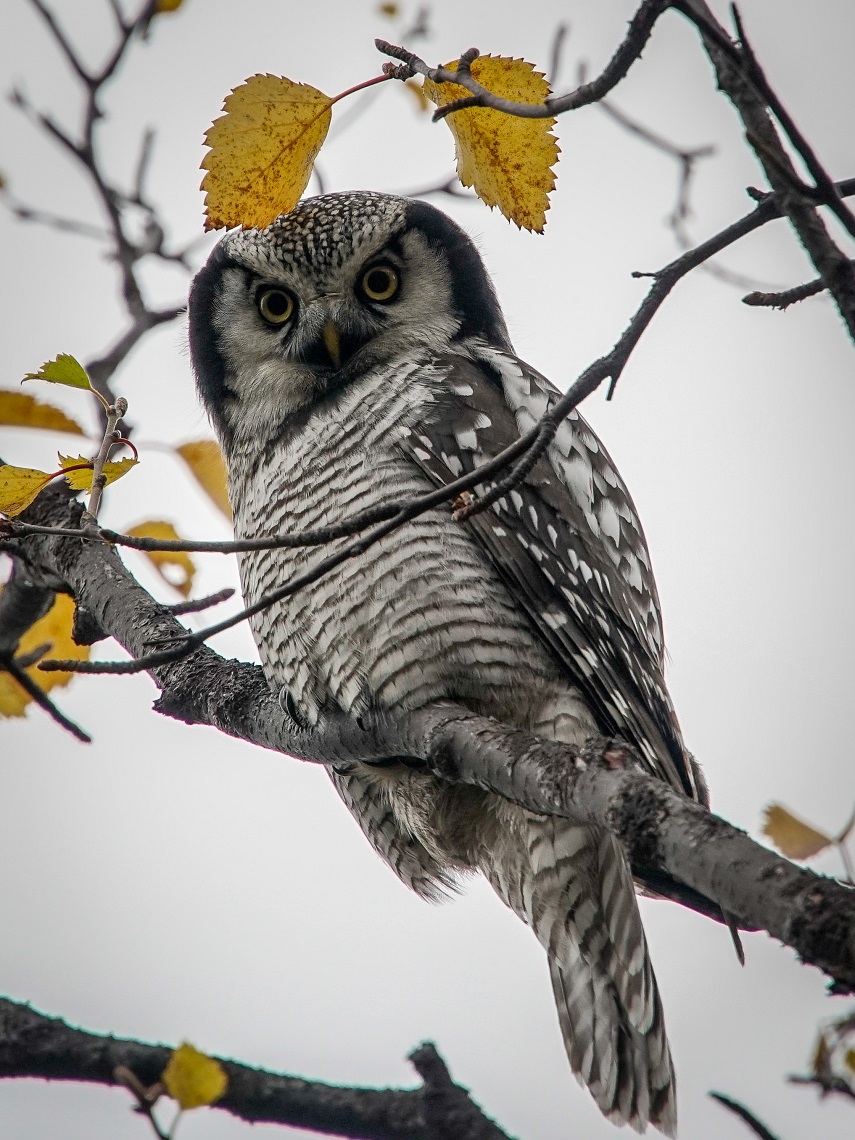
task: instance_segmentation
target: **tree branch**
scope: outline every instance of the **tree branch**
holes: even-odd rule
[[[219,1059],[229,1079],[228,1091],[213,1107],[253,1123],[276,1123],[359,1140],[432,1140],[423,1120],[424,1090],[347,1088],[252,1068],[227,1059]],[[127,1068],[145,1085],[158,1081],[170,1057],[171,1048],[120,1038],[99,1036],[67,1025],[60,1019],[46,1016],[29,1007],[0,997],[0,1077],[28,1077],[96,1083],[111,1086],[123,1084],[116,1076],[116,1068]],[[449,1140],[456,1134],[447,1131]]]
[[[331,717],[314,731],[295,724],[254,665],[224,660],[206,645],[183,658],[150,670],[162,693],[154,708],[185,722],[211,725],[228,734],[299,758],[346,768],[359,758],[368,762],[409,756],[425,773],[492,791],[531,810],[609,827],[620,837],[639,876],[658,872],[664,881],[690,888],[690,896],[708,898],[748,928],[761,927],[832,978],[837,992],[855,992],[855,891],[793,864],[756,843],[740,831],[641,771],[625,747],[599,741],[582,750],[544,741],[453,706],[431,706],[399,719],[387,714],[361,718]],[[95,621],[135,656],[143,655],[153,643],[185,632],[167,608],[156,603],[125,569],[113,548],[97,543],[46,534],[27,537],[27,557],[64,580]],[[61,487],[51,487],[27,510],[28,519],[43,526],[79,525],[81,505],[69,502]]]

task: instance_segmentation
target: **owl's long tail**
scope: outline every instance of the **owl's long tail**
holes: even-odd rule
[[[588,1087],[604,1116],[641,1132],[651,1123],[670,1137],[676,1133],[676,1098],[675,1083],[661,1005],[626,857],[612,833],[554,818],[539,816],[503,803],[506,842],[494,846],[482,869],[501,898],[532,928],[547,951],[561,1030],[573,1073]]]

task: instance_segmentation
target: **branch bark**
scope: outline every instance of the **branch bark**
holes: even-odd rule
[[[413,1058],[426,1057],[444,1073],[445,1081],[424,1074],[425,1086],[413,1089],[376,1089],[338,1086],[258,1069],[218,1057],[230,1082],[225,1096],[213,1106],[251,1123],[274,1123],[361,1140],[431,1140],[440,1135],[449,1140],[509,1140],[503,1132],[481,1113],[464,1089],[454,1083],[432,1046],[422,1045]],[[70,1026],[60,1019],[48,1017],[27,1006],[0,997],[0,1077],[25,1077],[86,1082],[119,1087],[115,1069],[124,1065],[146,1086],[158,1081],[170,1057],[171,1048],[126,1039],[96,1035]],[[444,1112],[442,1133],[431,1130],[429,1122],[436,1109],[437,1083],[453,1105],[454,1113]]]
[[[162,693],[154,708],[186,723],[207,724],[255,744],[310,761],[347,767],[356,757],[369,762],[404,756],[433,776],[490,790],[535,811],[606,825],[622,839],[635,871],[647,878],[657,873],[718,904],[747,928],[762,928],[829,975],[836,993],[855,992],[855,890],[799,867],[753,841],[743,832],[639,771],[626,747],[598,739],[581,751],[542,740],[454,706],[431,705],[400,719],[385,714],[359,720],[332,718],[313,731],[296,724],[285,712],[257,666],[223,659],[206,645],[185,657],[150,670]],[[26,552],[30,563],[63,580],[96,623],[135,656],[144,655],[154,643],[183,631],[170,610],[155,602],[125,569],[113,547],[45,533],[26,537]],[[77,527],[82,509],[60,486],[48,489],[27,512],[27,520],[38,525]]]

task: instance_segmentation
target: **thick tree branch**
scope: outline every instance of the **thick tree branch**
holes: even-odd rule
[[[362,1140],[432,1140],[423,1116],[425,1090],[372,1089],[340,1087],[252,1068],[226,1059],[220,1059],[229,1080],[227,1094],[213,1106],[251,1123],[275,1123]],[[158,1081],[168,1061],[172,1049],[120,1038],[99,1036],[67,1025],[59,1019],[48,1017],[24,1005],[0,997],[0,1077],[28,1077],[119,1085],[115,1072],[120,1065],[130,1070],[146,1086]],[[479,1134],[497,1138],[504,1135],[497,1130]],[[464,1133],[444,1132],[450,1140]],[[479,1112],[470,1100],[470,1111]],[[466,1092],[454,1086],[461,1097]],[[492,1123],[482,1117],[485,1126]]]
[[[547,742],[452,706],[432,706],[400,719],[381,715],[356,721],[332,717],[313,731],[294,723],[269,689],[258,666],[224,660],[205,645],[179,661],[168,663],[150,671],[163,692],[155,709],[186,722],[212,725],[229,734],[302,759],[347,767],[357,758],[379,761],[393,757],[411,757],[418,767],[438,777],[487,789],[536,811],[609,826],[624,842],[635,870],[645,878],[652,871],[713,901],[747,927],[761,927],[829,975],[839,992],[855,991],[855,891],[792,864],[637,768],[627,749],[599,741],[582,751]],[[65,581],[99,626],[117,639],[134,657],[145,653],[155,643],[184,630],[165,606],[158,605],[125,569],[112,547],[45,533],[26,538],[27,558]],[[28,520],[45,526],[78,525],[81,508],[60,487],[47,489],[27,513]]]

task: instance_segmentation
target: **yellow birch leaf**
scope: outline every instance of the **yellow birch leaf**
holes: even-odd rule
[[[77,422],[70,418],[60,409],[40,401],[28,394],[10,391],[0,391],[0,425],[8,425],[37,428],[67,432],[80,435],[86,434]]]
[[[522,228],[542,232],[549,203],[548,196],[555,186],[553,167],[560,151],[552,131],[556,119],[523,119],[489,108],[471,108],[450,114],[445,120],[455,139],[458,175],[463,185],[473,187],[477,195],[490,207],[498,206],[506,217]],[[528,104],[542,104],[550,91],[544,76],[523,60],[484,55],[473,62],[471,72],[476,81],[497,96]],[[439,107],[471,94],[456,83],[437,84],[425,79],[425,95]],[[456,71],[456,61],[446,66]]]
[[[329,130],[332,100],[311,86],[268,74],[252,76],[224,99],[224,114],[211,125],[204,139],[210,151],[203,160],[206,215],[205,230],[236,226],[265,228],[281,213],[290,211],[299,200],[308,183],[315,159]]]
[[[832,838],[819,831],[796,817],[780,804],[771,804],[765,810],[762,831],[785,856],[794,859],[807,859],[819,853],[833,842]]]
[[[16,656],[23,656],[46,644],[50,646],[50,655],[62,659],[88,660],[91,646],[78,646],[71,637],[74,613],[74,601],[66,595],[58,594],[49,612],[25,632],[17,648]],[[1,673],[0,678],[0,717],[22,717],[31,699],[7,673]],[[25,670],[43,691],[48,691],[57,686],[65,686],[76,675],[69,672],[41,672],[36,663]]]
[[[109,461],[104,464],[103,471],[105,478],[105,486],[114,482],[125,475],[132,468],[138,464],[138,460],[129,457],[116,461]],[[65,477],[70,487],[77,491],[91,491],[94,469],[89,467],[66,472]],[[81,463],[91,464],[92,460],[82,456],[74,457],[60,455],[59,460],[63,470]]]
[[[53,360],[44,363],[36,373],[28,373],[23,380],[40,380],[83,389],[91,389],[89,378],[83,366],[72,356],[68,354],[60,354]]]
[[[168,1064],[162,1075],[162,1079],[170,1096],[177,1101],[181,1109],[190,1109],[214,1103],[224,1095],[228,1086],[228,1078],[219,1062],[196,1049],[184,1041],[172,1054]]]
[[[176,451],[186,463],[200,486],[228,519],[233,517],[227,489],[227,474],[225,462],[219,445],[213,440],[187,441],[176,447]]]
[[[13,517],[19,514],[27,508],[54,476],[41,470],[16,467],[11,465],[0,465],[0,511],[8,516]]]
[[[164,581],[177,590],[185,599],[190,594],[196,570],[195,564],[188,553],[184,551],[142,551],[150,560]],[[159,539],[176,540],[181,537],[170,522],[161,520],[149,520],[127,530],[127,534],[138,537],[149,537]],[[176,578],[165,572],[168,566],[178,571]]]

